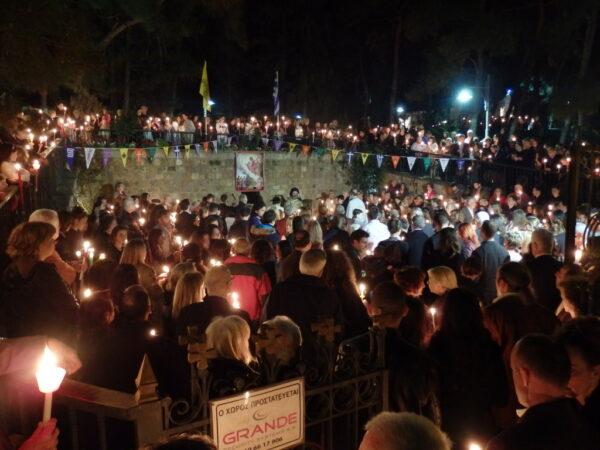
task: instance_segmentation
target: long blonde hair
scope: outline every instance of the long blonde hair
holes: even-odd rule
[[[310,242],[313,244],[319,244],[322,248],[323,242],[323,232],[321,226],[317,220],[310,220],[307,226],[307,230],[310,236]]]
[[[199,272],[191,272],[185,274],[178,282],[175,289],[172,307],[172,318],[177,319],[181,311],[185,306],[202,301],[202,296],[204,288],[204,276]]]
[[[166,290],[172,292],[174,291],[179,281],[185,274],[190,273],[198,272],[193,262],[183,262],[179,263],[172,268],[169,274],[169,277],[166,284]]]
[[[249,348],[250,328],[246,321],[238,316],[233,315],[231,316],[215,318],[206,329],[207,342],[208,346],[213,348],[219,357],[233,359],[249,364],[254,360]]]
[[[147,254],[147,250],[145,242],[141,239],[133,239],[125,245],[121,258],[120,264],[130,264],[134,265],[146,264],[145,260]]]

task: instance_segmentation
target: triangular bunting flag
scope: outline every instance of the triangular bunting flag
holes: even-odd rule
[[[66,148],[66,163],[69,170],[72,170],[74,164],[75,154],[75,149],[73,148]]]
[[[218,148],[218,142],[217,140],[213,140],[212,143],[213,148],[215,153],[217,152]]]
[[[175,146],[174,149],[174,151],[176,159],[177,161],[180,157],[180,153],[181,151],[179,147],[180,146]]]
[[[270,138],[264,137],[266,138],[262,138],[263,145],[266,147],[268,145],[269,139]]]
[[[141,165],[143,156],[144,154],[144,150],[141,148],[137,148],[136,147],[134,155],[135,154],[136,163],[139,167]]]
[[[124,167],[126,167],[128,155],[128,148],[121,148],[119,149],[122,162]]]
[[[232,137],[227,137],[227,145],[230,146],[232,142],[233,137],[232,139]]]
[[[197,155],[198,157],[200,154],[200,144],[194,144],[194,148]]]
[[[326,151],[325,148],[319,147],[315,147],[313,150],[314,153],[319,157],[321,157],[325,152]]]
[[[184,148],[184,157],[186,160],[189,159],[190,155],[190,145],[186,145]]]
[[[310,150],[310,146],[308,145],[302,145],[302,154],[306,156],[309,154]]]
[[[89,168],[95,152],[95,148],[91,147],[89,147],[84,149],[85,155],[86,169],[90,169]]]
[[[105,167],[109,164],[111,159],[112,159],[112,149],[108,148],[106,148],[104,149],[103,150],[102,158],[103,162],[103,167]]]
[[[380,154],[376,155],[377,163],[378,168],[381,168],[382,162],[383,164],[384,156],[385,155],[378,155]]]
[[[350,152],[345,156],[347,156],[347,160],[348,164],[350,164],[354,155],[354,153]]]
[[[336,149],[332,149],[331,152],[332,158],[332,162],[335,162],[340,152],[340,150]]]
[[[413,168],[416,160],[416,157],[409,156],[408,158],[407,156],[408,167],[409,165],[409,171],[412,171]]]
[[[209,142],[207,141],[202,143],[204,144],[203,145],[205,153],[208,153],[209,149]]]
[[[429,157],[425,157],[427,158],[423,158],[423,162],[425,171],[427,171],[429,168],[431,164],[431,158]]]
[[[392,164],[394,169],[396,169],[397,166],[400,159],[400,156],[396,155],[392,155],[394,156],[391,156]]]
[[[462,171],[464,168],[465,160],[460,159],[458,160],[457,161],[457,166],[459,171]]]
[[[168,159],[169,155],[169,147],[167,146],[163,146],[162,149],[164,153],[166,158]]]
[[[150,147],[146,149],[146,155],[149,162],[152,163],[155,157],[157,149],[156,147]]]
[[[365,164],[370,154],[368,153],[361,153],[361,157],[363,165]]]
[[[274,142],[274,147],[275,151],[280,151],[281,148],[283,144],[283,141],[280,139],[276,139]]]
[[[295,149],[297,145],[296,143],[288,143],[289,148],[289,152],[291,152],[295,151]]]
[[[443,172],[445,172],[447,166],[449,161],[449,158],[440,158],[439,160],[442,171]]]

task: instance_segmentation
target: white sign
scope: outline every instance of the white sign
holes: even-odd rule
[[[302,378],[299,378],[263,388],[251,390],[239,395],[216,400],[210,402],[211,416],[212,436],[219,450],[239,450],[282,449],[296,446],[304,442],[304,383]]]

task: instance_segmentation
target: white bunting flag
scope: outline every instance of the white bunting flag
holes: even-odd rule
[[[90,169],[89,168],[95,152],[95,148],[91,147],[93,148],[86,148],[84,149],[85,155],[86,169]]]
[[[218,149],[218,142],[219,141],[216,140],[212,141],[213,148],[215,152],[216,153]]]
[[[408,167],[409,165],[409,170],[412,171],[412,169],[415,163],[416,159],[416,157],[407,157]]]
[[[440,158],[440,160],[439,160],[442,171],[443,172],[445,172],[447,166],[449,161],[449,158]]]
[[[382,168],[381,167],[384,157],[384,155],[377,155],[376,157],[378,168]]]

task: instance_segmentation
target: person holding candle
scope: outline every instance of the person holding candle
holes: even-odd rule
[[[64,261],[55,249],[53,253],[44,260],[44,261],[52,264],[67,286],[71,286],[77,278],[77,269],[82,267],[76,267]],[[55,228],[54,240],[58,240],[60,227],[58,214],[54,210],[48,209],[38,209],[31,214],[29,218],[29,222],[41,222],[49,224]]]
[[[62,339],[69,343],[74,339],[78,316],[78,306],[75,299],[51,263],[45,262],[55,251],[55,228],[47,223],[37,222],[28,222],[19,225],[11,232],[7,246],[7,252],[12,261],[4,273],[0,285],[0,302],[3,306],[2,318],[8,337],[18,337],[42,334]]]
[[[204,275],[199,272],[191,272],[183,275],[175,287],[171,316],[176,324],[177,335],[186,335],[187,331],[187,323],[182,321],[180,317],[181,312],[188,306],[193,304],[202,302],[204,295]]]
[[[20,182],[27,183],[30,181],[30,174],[28,170],[24,168],[17,162],[18,156],[18,152],[16,147],[9,143],[0,143],[0,172],[5,176],[7,181],[11,184],[16,184]]]
[[[433,332],[433,327],[431,321],[427,315],[425,305],[422,298],[423,291],[425,287],[425,274],[420,268],[413,266],[406,266],[395,271],[394,276],[394,282],[400,286],[406,297],[406,303],[408,307],[408,312],[402,321],[399,327],[399,331],[403,338],[412,344],[418,347],[423,347],[429,340]]]
[[[505,371],[499,347],[493,341],[483,324],[482,314],[476,297],[467,291],[460,289],[453,289],[448,292],[441,322],[429,345],[429,353],[436,362],[439,369],[440,397],[442,416],[442,428],[458,445],[463,445],[471,435],[481,441],[486,441],[498,432],[492,412],[494,407],[502,405],[507,401],[508,389]]]

